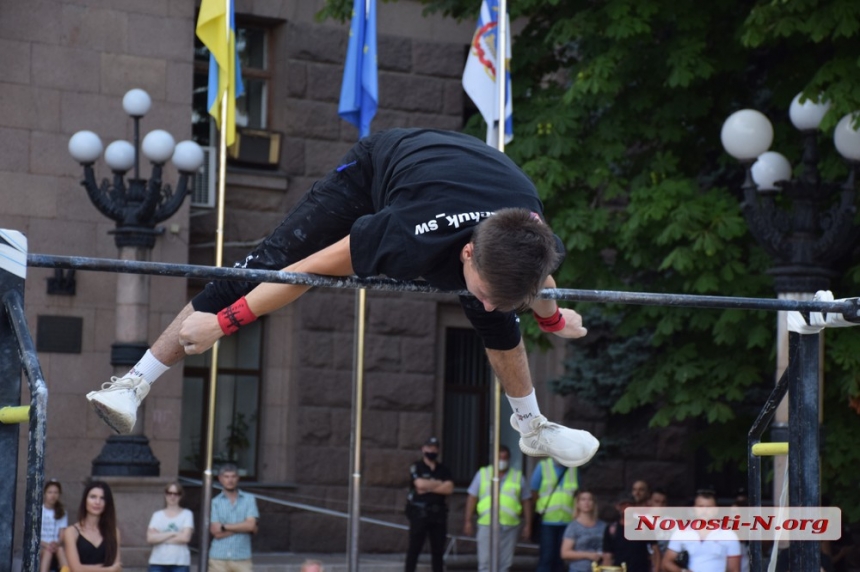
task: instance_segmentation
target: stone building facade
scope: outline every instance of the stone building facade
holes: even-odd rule
[[[126,90],[140,86],[152,96],[153,108],[142,121],[143,132],[164,127],[178,140],[190,138],[195,72],[195,0],[6,0],[0,8],[0,226],[25,232],[31,252],[113,258],[118,254],[109,232],[114,226],[97,212],[79,185],[81,170],[67,152],[68,139],[79,129],[94,130],[106,142],[132,138],[132,121],[122,112],[121,99]],[[345,512],[349,478],[355,293],[320,289],[262,321],[252,409],[246,445],[233,439],[233,446],[254,448],[244,486],[268,496]],[[224,262],[238,260],[275,225],[314,180],[331,168],[356,139],[356,129],[337,117],[337,107],[349,25],[313,20],[323,0],[236,0],[237,25],[264,31],[265,59],[265,129],[282,136],[277,164],[263,169],[235,163],[228,165]],[[456,356],[447,333],[469,329],[455,298],[444,295],[400,295],[369,292],[367,305],[363,437],[363,511],[370,516],[402,524],[408,469],[428,435],[439,435],[450,450],[471,439],[482,447],[457,451],[475,462],[460,473],[473,473],[489,440],[484,416],[462,431],[451,420],[451,390],[446,371]],[[65,484],[65,501],[74,513],[84,481],[110,432],[88,408],[83,396],[117,373],[109,362],[115,334],[117,288],[114,274],[78,272],[75,296],[47,295],[45,284],[53,271],[29,269],[25,299],[28,321],[36,337],[40,316],[82,317],[80,353],[39,353],[50,391],[46,473]],[[403,126],[461,130],[466,103],[460,79],[474,24],[423,16],[419,1],[404,0],[379,4],[379,109],[372,129]],[[113,479],[130,500],[118,509],[130,566],[143,561],[147,552],[142,539],[149,514],[161,505],[160,486],[179,474],[199,479],[192,469],[200,434],[189,452],[184,420],[204,410],[193,391],[203,362],[174,367],[154,385],[141,422],[162,475],[151,483]],[[636,445],[640,460],[602,459],[583,474],[613,496],[635,478],[652,478],[673,487],[690,488],[678,432],[659,439],[647,431]],[[346,544],[346,520],[262,502],[263,517],[255,551],[344,551]],[[214,265],[216,211],[187,204],[167,222],[151,254],[151,261]],[[545,414],[570,425],[604,433],[607,419],[574,401],[550,395],[545,382],[561,373],[564,346],[531,356],[533,374]],[[151,277],[148,312],[150,343],[202,284],[177,278]],[[367,551],[404,551],[406,534],[364,524],[361,549]],[[452,532],[459,526],[464,495],[460,488],[453,498]],[[23,456],[19,465],[19,515],[27,470]],[[187,502],[199,509],[199,489],[191,485]],[[238,374],[233,374],[234,400],[243,393]],[[489,393],[488,384],[476,390],[485,408]],[[236,408],[220,429],[237,424]],[[164,181],[175,182],[177,173],[168,167]],[[97,174],[105,177],[109,169],[99,160]],[[670,482],[656,478],[671,473]]]

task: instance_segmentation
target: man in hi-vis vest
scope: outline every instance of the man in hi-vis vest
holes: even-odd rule
[[[576,468],[568,468],[549,458],[544,458],[538,465],[532,476],[531,487],[536,494],[536,512],[541,515],[541,528],[539,532],[540,554],[537,572],[561,572],[567,569],[560,555],[564,532],[573,517],[575,501],[574,496],[578,486],[578,474]]]
[[[531,520],[532,514],[531,493],[520,470],[510,467],[510,450],[506,445],[499,445],[499,521],[500,525],[499,548],[499,572],[507,572],[511,567],[519,530],[522,524],[522,537],[527,540],[531,534]],[[491,509],[492,499],[491,495],[493,471],[492,464],[480,469],[475,475],[469,487],[464,520],[464,534],[470,536],[474,534],[472,518],[477,509],[478,519],[477,547],[479,572],[489,571],[490,551]]]

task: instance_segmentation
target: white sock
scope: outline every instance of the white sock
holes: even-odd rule
[[[523,433],[528,433],[532,431],[530,424],[531,420],[540,415],[540,410],[537,401],[534,388],[531,393],[523,397],[515,397],[507,396],[517,420],[520,432]]]
[[[145,354],[137,364],[130,370],[128,375],[138,377],[142,377],[147,383],[152,384],[156,380],[164,373],[170,369],[170,366],[165,365],[158,360],[151,352],[151,350],[147,350]]]

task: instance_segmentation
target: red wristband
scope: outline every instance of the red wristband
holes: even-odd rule
[[[558,307],[557,307],[556,311],[552,316],[544,318],[533,312],[533,314],[541,330],[545,332],[556,332],[565,328],[565,320]]]
[[[219,325],[226,336],[237,332],[241,326],[246,325],[256,320],[257,318],[250,309],[244,296],[230,306],[220,311],[217,315]]]

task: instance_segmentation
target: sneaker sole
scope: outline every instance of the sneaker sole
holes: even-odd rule
[[[599,448],[599,446],[586,458],[570,462],[566,462],[554,457],[554,459],[564,466],[572,468],[581,466],[589,462],[597,452]],[[525,446],[524,446],[521,441],[520,446],[521,451],[527,455],[537,458],[543,458],[551,456],[542,452],[531,449]]]
[[[104,423],[108,425],[112,430],[121,435],[128,434],[133,430],[133,425],[125,430],[127,426],[120,417],[117,416],[114,411],[108,408],[98,401],[94,400],[90,400],[94,410]]]

